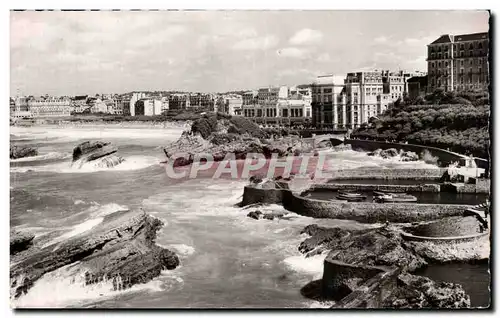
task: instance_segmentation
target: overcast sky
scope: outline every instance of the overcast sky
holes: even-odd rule
[[[11,12],[11,94],[38,95],[46,94],[63,95],[128,92],[134,90],[181,90],[214,92],[255,88],[268,85],[287,85],[309,83],[318,75],[372,69],[387,69],[426,70],[426,45],[444,33],[456,34],[488,31],[488,13],[484,11],[243,11],[211,11],[109,12]]]

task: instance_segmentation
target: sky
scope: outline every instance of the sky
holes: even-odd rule
[[[487,11],[445,11],[151,11],[147,12],[135,11],[122,12],[104,11],[44,12],[28,11],[10,13],[10,95],[69,95],[107,93],[120,93],[143,90],[175,90],[209,92],[221,92],[233,90],[250,89],[272,85],[289,85],[311,83],[316,76],[330,73],[341,74],[362,70],[383,69],[426,70],[426,46],[443,34],[459,34],[489,31]]]

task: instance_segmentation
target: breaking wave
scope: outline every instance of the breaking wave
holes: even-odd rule
[[[71,158],[71,155],[57,152],[51,152],[46,154],[28,157],[21,158],[17,159],[10,159],[10,162],[24,162],[39,161],[48,160],[61,159],[59,160]]]
[[[10,172],[16,173],[37,172],[71,173],[89,173],[103,171],[121,171],[138,170],[159,164],[161,160],[156,157],[150,156],[132,156],[123,158],[126,160],[113,167],[101,167],[91,162],[85,164],[80,168],[72,166],[71,162],[64,162],[55,164],[39,166],[10,167]]]

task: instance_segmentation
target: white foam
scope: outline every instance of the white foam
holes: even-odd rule
[[[102,171],[129,171],[142,169],[161,163],[158,158],[150,156],[131,156],[129,157],[124,157],[125,161],[114,167],[96,167],[92,162],[85,164],[80,168],[72,167],[70,162],[66,162],[55,164],[39,166],[10,167],[10,172],[21,173],[25,173],[30,171],[39,172],[69,173],[90,173]]]
[[[85,204],[85,201],[77,199],[77,200],[74,201],[74,204],[77,205],[81,204]]]
[[[25,294],[14,300],[11,295],[11,302],[13,307],[22,308],[47,308],[64,307],[70,305],[82,304],[86,302],[102,300],[125,293],[132,293],[142,291],[149,291],[156,292],[163,291],[163,283],[158,280],[153,280],[147,283],[135,285],[129,289],[116,291],[113,290],[112,280],[104,280],[98,284],[86,285],[84,277],[85,269],[79,269],[78,264],[73,264],[46,274],[36,281],[32,288]]]
[[[149,128],[126,128],[105,126],[95,127],[50,127],[33,126],[31,127],[11,127],[11,134],[22,139],[32,139],[40,141],[51,139],[50,142],[67,142],[92,139],[129,139],[150,139],[175,140],[180,137],[183,130],[181,127],[171,127],[163,129]]]
[[[192,255],[195,251],[195,248],[191,246],[184,244],[172,244],[168,246],[165,248],[176,250],[174,251],[183,256],[188,256]]]
[[[297,272],[313,275],[313,279],[320,279],[323,274],[323,264],[326,257],[326,253],[322,254],[316,255],[307,258],[303,255],[297,255],[288,257],[283,261],[289,268]]]
[[[84,211],[77,213],[78,214],[82,213],[88,215],[88,217],[85,221],[74,226],[70,227],[70,230],[46,243],[43,248],[62,242],[70,238],[77,236],[90,230],[101,223],[105,216],[118,212],[123,211],[127,211],[128,207],[124,206],[114,203],[110,203],[102,206],[98,205],[92,205],[91,207]],[[57,245],[54,249],[55,250],[59,249]]]

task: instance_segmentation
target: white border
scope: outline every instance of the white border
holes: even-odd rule
[[[151,8],[164,9],[178,8],[185,9],[251,9],[256,10],[260,9],[275,10],[284,9],[307,10],[330,9],[344,9],[359,10],[363,9],[390,10],[416,10],[459,10],[492,9],[493,13],[497,13],[498,1],[487,1],[479,0],[463,2],[444,2],[423,0],[417,1],[403,1],[399,0],[387,1],[354,1],[343,2],[304,0],[290,0],[272,3],[268,0],[248,0],[230,1],[214,0],[210,1],[196,0],[173,0],[166,2],[161,2],[144,0],[138,1],[98,1],[94,0],[80,1],[28,1],[20,0],[1,3],[0,20],[3,50],[2,51],[2,71],[0,75],[2,81],[0,101],[6,101],[2,108],[4,112],[2,127],[1,142],[2,148],[7,152],[9,141],[9,127],[7,123],[8,114],[7,99],[9,95],[9,9],[45,9],[49,8],[84,9],[98,8],[105,9],[147,9]],[[9,316],[14,314],[10,309],[8,286],[8,277],[9,259],[7,246],[9,229],[9,210],[8,206],[9,198],[7,190],[9,188],[8,179],[3,177],[1,188],[1,203],[5,206],[2,210],[3,219],[1,223],[4,246],[3,252],[0,288],[2,292],[2,317]],[[352,315],[365,314],[377,316],[384,316],[397,314],[397,312],[369,312],[364,313],[356,312],[349,313],[329,312],[268,312],[252,312],[252,314],[280,316],[301,315],[327,316],[348,314]],[[187,313],[158,312],[162,315],[204,316],[208,314],[219,316],[220,312],[206,313],[196,311]],[[6,153],[0,159],[7,175],[9,163]],[[459,313],[447,312],[448,315],[457,316],[461,314],[472,316],[478,315],[482,312],[475,312]],[[496,136],[499,129],[495,129],[495,148],[499,150],[500,136]],[[496,307],[500,306],[498,298],[500,292],[497,287],[495,294]],[[497,126],[500,125],[500,109],[495,114]],[[500,215],[496,215],[493,229],[497,228],[500,219]],[[498,266],[500,259],[495,258],[495,271],[498,279]],[[145,316],[145,313],[131,312],[135,316]],[[495,102],[500,98],[495,86]],[[107,314],[120,315],[127,314],[123,312],[105,313]],[[498,32],[495,32],[493,43],[498,41]],[[83,315],[88,315],[89,312],[80,312],[72,314]],[[494,203],[497,208],[494,214],[499,210],[500,203]],[[498,81],[496,69],[492,72],[495,76],[495,80]],[[496,191],[494,197],[500,198],[497,194],[500,189],[496,187]],[[498,232],[495,241],[495,246],[498,246]],[[42,316],[43,313],[29,314],[35,316]],[[63,316],[70,315],[65,312],[57,314]],[[52,312],[44,313],[51,316],[57,313]],[[236,312],[227,312],[228,315],[236,315]],[[101,311],[95,314],[101,315]],[[411,313],[405,312],[405,316]],[[439,312],[432,315],[440,315]]]

